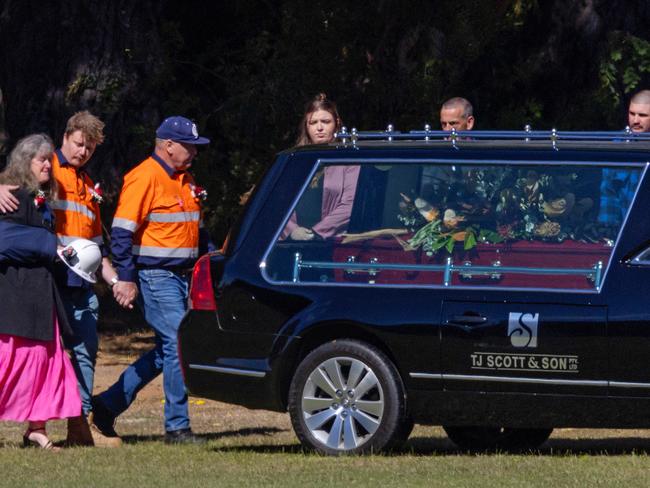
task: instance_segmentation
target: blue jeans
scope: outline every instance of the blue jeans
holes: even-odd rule
[[[72,362],[78,382],[78,386],[82,402],[82,412],[86,415],[92,410],[91,401],[93,389],[95,368],[98,345],[97,325],[99,304],[97,297],[92,289],[61,287],[60,293],[74,336],[66,338],[65,343],[66,347],[72,350]]]
[[[138,300],[146,320],[155,332],[155,348],[144,354],[124,371],[117,382],[99,396],[103,404],[116,416],[124,412],[135,399],[138,392],[162,372],[165,398],[164,414],[166,432],[189,428],[188,401],[177,350],[177,334],[179,326],[187,308],[188,290],[188,281],[186,277],[164,269],[143,269],[138,272],[140,294]]]

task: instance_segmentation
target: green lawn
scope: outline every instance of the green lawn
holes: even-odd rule
[[[0,422],[0,487],[97,487],[138,488],[233,486],[330,487],[341,488],[411,486],[511,487],[534,486],[549,488],[572,486],[583,488],[602,486],[646,487],[650,485],[650,431],[558,429],[539,452],[524,455],[494,454],[470,454],[457,451],[439,427],[417,426],[403,450],[391,454],[360,457],[329,458],[303,452],[292,430],[287,414],[253,410],[197,398],[190,398],[190,416],[195,432],[207,438],[208,444],[201,446],[167,446],[162,442],[163,422],[162,384],[160,376],[139,393],[137,401],[119,418],[116,428],[126,441],[123,448],[112,450],[89,448],[66,449],[57,453],[19,448],[24,425],[10,422]],[[100,355],[95,384],[98,392],[110,385],[136,356],[132,349],[145,339],[131,334],[122,339],[124,351],[119,348],[121,338],[101,339],[105,351]],[[48,423],[49,436],[56,442],[65,438],[65,421]]]
[[[205,446],[166,446],[158,438],[135,435],[125,437],[126,444],[122,449],[108,450],[81,448],[67,449],[57,453],[21,449],[3,435],[4,448],[0,448],[0,486],[88,487],[93,486],[135,487],[274,486],[347,486],[479,486],[483,487],[556,486],[647,486],[650,482],[650,440],[645,432],[607,431],[610,438],[597,431],[558,431],[540,452],[523,455],[494,453],[473,455],[456,451],[437,428],[418,426],[405,449],[397,453],[360,457],[329,458],[302,452],[291,432],[284,429],[244,429],[206,434],[210,441]]]

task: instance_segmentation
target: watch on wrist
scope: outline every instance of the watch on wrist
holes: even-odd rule
[[[109,286],[112,287],[116,284],[117,284],[119,280],[117,275],[110,279]]]

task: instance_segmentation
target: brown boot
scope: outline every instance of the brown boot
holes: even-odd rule
[[[90,412],[88,419],[88,426],[95,446],[102,448],[116,448],[122,446],[122,439],[114,431],[114,430],[107,435],[94,423],[93,412]]]
[[[67,437],[65,442],[67,446],[93,446],[94,444],[93,437],[86,419],[83,415],[77,417],[69,418],[67,424]]]

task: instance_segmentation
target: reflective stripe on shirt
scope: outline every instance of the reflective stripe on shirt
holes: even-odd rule
[[[198,257],[198,247],[188,248],[170,248],[150,246],[142,246],[134,245],[132,248],[133,255],[166,258],[194,258]]]
[[[78,239],[82,239],[83,237],[73,236],[69,236],[57,235],[58,244],[65,246],[69,245],[69,244]],[[103,245],[103,236],[96,236],[88,238],[87,239],[99,245]]]
[[[117,218],[117,217],[113,219],[112,228],[118,227],[132,232],[136,231],[138,227],[137,223],[131,220],[123,218]]]
[[[94,221],[96,217],[94,212],[87,207],[77,202],[65,200],[55,200],[51,202],[51,207],[57,210],[67,211],[71,211],[79,213],[85,216]]]
[[[200,212],[196,211],[192,212],[184,212],[162,213],[151,213],[144,219],[151,222],[166,223],[191,222],[199,221],[200,217]]]

